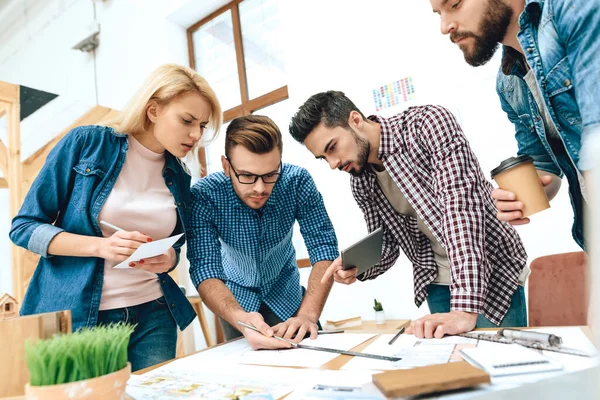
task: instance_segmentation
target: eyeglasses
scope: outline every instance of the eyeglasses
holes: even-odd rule
[[[242,184],[252,184],[256,183],[259,178],[266,184],[274,184],[278,180],[280,173],[281,169],[281,160],[277,172],[272,172],[265,174],[261,175],[249,174],[241,174],[237,173],[230,160],[226,158],[234,174],[238,180]]]

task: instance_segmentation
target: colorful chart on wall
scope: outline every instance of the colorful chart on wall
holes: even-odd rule
[[[416,99],[416,94],[412,77],[407,77],[397,81],[387,84],[373,90],[373,95],[376,111],[392,107]]]

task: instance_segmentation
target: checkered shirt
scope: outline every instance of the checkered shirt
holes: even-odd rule
[[[509,308],[512,296],[517,287],[520,273],[526,264],[527,256],[517,232],[512,226],[496,219],[497,210],[491,196],[492,186],[486,179],[460,127],[451,112],[439,106],[421,106],[411,108],[389,119],[373,116],[368,118],[381,124],[381,134],[378,158],[382,160],[385,168],[416,212],[447,252],[451,273],[451,310],[482,313],[495,324],[499,324]],[[413,265],[415,304],[420,307],[427,295],[426,287],[438,276],[430,241],[418,228],[416,219],[396,213],[377,184],[374,172],[366,167],[362,175],[351,179],[352,192],[365,217],[369,232],[384,226],[384,242],[381,262],[364,273],[359,279],[364,280],[373,279],[395,265],[401,248]]]
[[[302,301],[302,290],[292,239],[294,222],[298,222],[312,264],[325,260],[333,260],[339,256],[336,236],[322,199],[309,173],[301,167],[283,164],[281,174],[266,205],[258,212],[245,205],[234,192],[231,181],[223,172],[214,173],[200,180],[192,188],[192,213],[190,227],[186,232],[188,243],[187,255],[190,263],[190,276],[196,288],[204,280],[215,278],[224,281],[243,309],[248,312],[257,312],[263,301],[281,320],[286,320],[296,313]]]

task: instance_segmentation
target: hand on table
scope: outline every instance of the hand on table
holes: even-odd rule
[[[272,328],[276,336],[291,340],[296,343],[298,343],[303,340],[307,333],[310,333],[310,338],[314,340],[317,338],[318,332],[318,327],[316,322],[305,316],[300,316],[290,318],[286,321],[280,323]]]
[[[459,311],[451,311],[448,313],[442,313],[430,314],[419,319],[412,321],[410,325],[406,330],[405,334],[413,334],[419,338],[441,338],[445,335],[452,335],[464,333],[471,331],[475,328],[477,320],[478,314]]]

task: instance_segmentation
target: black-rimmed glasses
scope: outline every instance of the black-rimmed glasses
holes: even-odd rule
[[[251,174],[240,174],[236,171],[231,162],[228,158],[226,158],[234,174],[238,180],[242,184],[252,184],[256,183],[259,178],[266,184],[274,184],[278,179],[281,172],[281,160],[277,172],[272,172],[265,174],[261,175]]]

